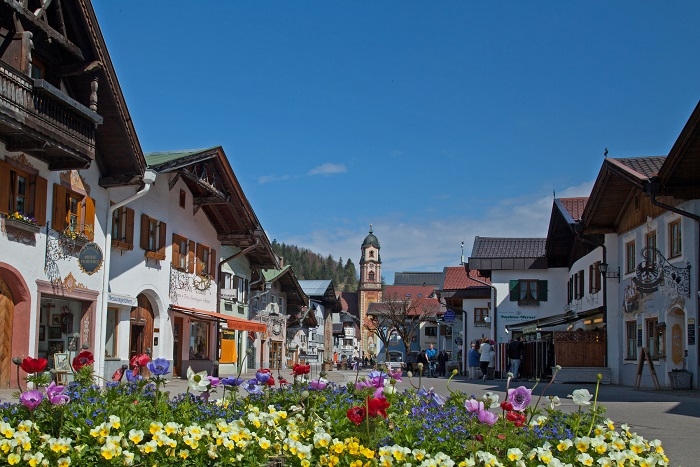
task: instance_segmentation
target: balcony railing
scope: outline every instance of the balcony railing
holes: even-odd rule
[[[24,151],[47,162],[53,168],[86,167],[95,158],[95,127],[104,121],[101,116],[68,96],[63,92],[42,79],[35,80],[0,62],[0,114],[4,114],[0,120],[13,121],[14,125],[0,124],[0,133],[5,133],[8,137],[8,149],[14,151]],[[18,136],[17,123],[21,129]]]

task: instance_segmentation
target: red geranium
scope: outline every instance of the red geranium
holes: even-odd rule
[[[83,350],[73,359],[72,363],[73,367],[76,371],[80,370],[83,366],[88,365],[94,363],[94,358],[92,353],[87,350]]]
[[[296,376],[300,375],[307,374],[310,372],[310,364],[303,365],[299,364],[295,364],[293,367],[292,375]]]
[[[366,412],[364,407],[355,406],[350,408],[347,412],[347,416],[350,421],[358,425],[364,420],[366,416]]]
[[[368,398],[368,412],[370,416],[375,417],[379,414],[386,418],[387,416],[386,409],[390,407],[390,403],[383,397],[379,398]]]
[[[44,371],[48,363],[47,359],[39,358],[25,357],[19,367],[27,373],[39,373]]]

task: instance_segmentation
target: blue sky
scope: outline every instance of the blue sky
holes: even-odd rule
[[[360,246],[371,224],[381,243],[382,275],[392,284],[395,271],[436,271],[459,264],[462,240],[466,258],[476,236],[545,237],[554,193],[559,197],[588,195],[608,147],[610,158],[667,154],[700,97],[700,27],[700,2],[619,1],[521,2],[416,1],[294,2],[92,0],[142,147],[145,152],[222,146],[268,237],[359,264]]]

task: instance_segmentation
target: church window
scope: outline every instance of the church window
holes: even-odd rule
[[[374,282],[375,280],[375,273],[372,271],[370,271],[368,275],[368,278],[370,282]]]

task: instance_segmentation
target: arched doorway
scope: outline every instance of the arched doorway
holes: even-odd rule
[[[14,304],[12,295],[6,283],[0,277],[0,381],[3,387],[9,387],[12,358],[12,334],[14,314]]]
[[[130,332],[129,355],[130,359],[136,355],[145,354],[147,349],[152,350],[154,317],[153,308],[148,298],[143,294],[137,295],[138,305],[132,309],[130,316]]]

